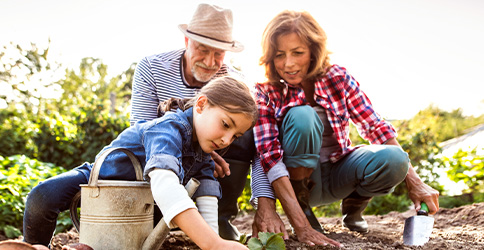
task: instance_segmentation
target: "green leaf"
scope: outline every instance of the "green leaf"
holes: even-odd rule
[[[10,225],[8,225],[4,227],[3,230],[8,238],[16,238],[22,235],[22,234],[20,230]]]
[[[269,250],[282,250],[286,249],[285,243],[283,237],[282,239],[283,233],[277,233],[279,234],[275,234],[270,237],[269,238],[266,245],[266,249]]]
[[[246,244],[247,240],[247,235],[245,234],[241,234],[243,235],[240,235],[239,239],[239,243],[244,244]]]
[[[258,235],[260,240],[262,244],[262,245],[266,246],[267,244],[268,239],[276,233],[268,232],[259,232]]]
[[[251,237],[253,238],[249,239],[248,244],[248,248],[251,250],[263,250],[264,248],[264,247],[261,241],[257,238]],[[260,236],[260,233],[259,234]]]

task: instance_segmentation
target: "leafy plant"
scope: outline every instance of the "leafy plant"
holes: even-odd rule
[[[477,153],[477,148],[475,148],[470,151],[466,151],[460,150],[451,157],[453,158],[443,157],[444,164],[449,168],[447,173],[448,177],[452,180],[456,182],[463,181],[469,188],[471,192],[479,192],[484,191],[484,155]]]
[[[244,246],[247,242],[249,237],[247,237],[249,236],[245,234],[241,234],[239,238],[239,243],[244,244]]]
[[[251,250],[281,250],[285,249],[285,243],[282,237],[284,233],[277,233],[263,232],[259,232],[258,236],[260,237],[256,238],[251,238],[248,242],[248,248]]]
[[[21,234],[22,224],[26,198],[31,189],[41,181],[55,175],[57,175],[65,171],[63,168],[54,166],[54,164],[41,162],[21,155],[6,157],[0,156],[0,231],[3,231],[7,237],[12,238],[17,237]]]
[[[122,131],[129,126],[129,117],[112,115],[100,103],[94,102],[72,110],[70,114],[63,115],[55,111],[50,111],[40,115],[33,115],[23,111],[8,109],[0,111],[0,135],[3,140],[0,140],[0,155],[8,156],[20,154],[46,162],[51,162],[58,166],[62,166],[68,169],[75,167],[87,161],[94,161],[94,157],[103,147],[107,145]]]
[[[403,212],[408,210],[409,207],[412,203],[406,194],[398,195],[392,193],[382,196],[378,196],[373,198],[364,212],[366,214],[370,214],[379,215],[386,214],[393,211]]]
[[[341,209],[340,207],[341,201],[337,201],[330,204],[320,206],[313,208],[312,209],[316,217],[332,217],[341,216]]]

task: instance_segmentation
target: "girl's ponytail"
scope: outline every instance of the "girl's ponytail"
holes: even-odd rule
[[[188,107],[187,103],[192,99],[188,98],[183,98],[185,99],[177,98],[169,98],[169,99],[162,102],[161,101],[159,105],[157,108],[157,115],[158,117],[162,117],[166,112],[170,111],[174,111],[179,108],[179,109],[183,110],[183,111],[187,109]]]

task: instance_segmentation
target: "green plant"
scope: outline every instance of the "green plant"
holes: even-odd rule
[[[277,233],[263,232],[259,232],[258,237],[259,238],[251,238],[248,242],[248,248],[251,250],[281,250],[285,249],[285,243],[282,237],[284,233]]]
[[[31,189],[41,181],[55,175],[57,175],[65,171],[63,168],[54,166],[54,164],[41,162],[22,155],[17,155],[8,157],[0,156],[0,231],[3,231],[7,237],[11,238],[18,237],[21,233],[23,216],[26,198]]]
[[[409,207],[412,203],[410,199],[408,198],[407,194],[397,195],[392,193],[382,196],[377,196],[372,199],[368,206],[365,210],[364,214],[372,214],[379,215],[386,214],[393,211],[403,212],[408,210]]]
[[[312,209],[316,217],[334,217],[341,216],[341,209],[340,207],[341,201],[337,201],[330,204],[320,206]]]
[[[471,204],[478,201],[474,199],[474,195],[471,193],[465,193],[465,194],[454,196],[439,196],[439,206],[442,208],[452,208],[466,205]]]
[[[33,139],[37,129],[33,116],[27,112],[17,110],[13,108],[0,109],[0,139],[0,155],[9,156],[11,155],[22,154],[34,156],[36,149]]]
[[[247,212],[250,211],[255,210],[250,202],[251,195],[250,176],[248,174],[245,186],[242,194],[238,197],[237,202],[240,210]]]
[[[249,237],[247,237],[249,236],[245,234],[241,234],[239,238],[239,243],[244,244],[244,246],[247,242]]]
[[[3,138],[0,142],[0,155],[8,156],[20,154],[46,162],[51,162],[58,166],[62,166],[68,169],[75,167],[87,161],[94,161],[95,156],[103,147],[107,145],[122,131],[129,126],[129,118],[122,115],[111,115],[107,109],[101,104],[94,100],[92,103],[71,110],[71,113],[63,115],[55,111],[51,111],[45,112],[41,115],[34,115],[24,111],[10,109],[0,110],[0,137]]]
[[[460,150],[456,153],[450,158],[446,157],[443,157],[443,161],[447,168],[449,169],[447,173],[448,177],[452,180],[456,182],[462,181],[469,187],[468,191],[473,192],[479,192],[484,191],[484,155],[477,153],[477,148],[467,151]]]

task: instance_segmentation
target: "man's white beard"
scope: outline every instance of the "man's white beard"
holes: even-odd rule
[[[209,73],[202,73],[196,70],[198,67],[203,68],[205,67],[198,65],[197,66],[197,62],[192,69],[192,71],[191,69],[194,78],[198,81],[203,83],[207,83],[208,82],[215,76],[216,72],[216,70],[213,74]],[[208,67],[207,67],[207,68],[211,69]],[[214,66],[213,68],[215,68]],[[218,67],[217,68],[218,70]]]

